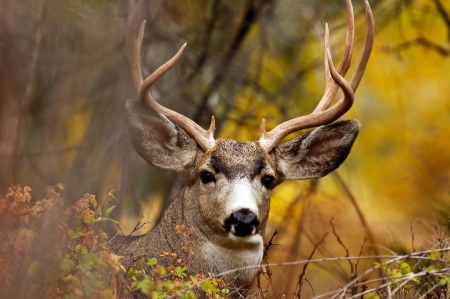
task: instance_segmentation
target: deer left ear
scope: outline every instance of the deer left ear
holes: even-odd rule
[[[278,171],[282,172],[282,176],[287,180],[316,178],[323,177],[340,166],[342,162],[346,159],[359,132],[360,124],[359,120],[348,120],[338,122],[320,127],[314,130],[294,138],[274,148],[270,155],[274,160],[277,165]]]

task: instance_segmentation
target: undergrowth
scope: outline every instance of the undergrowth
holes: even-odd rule
[[[154,257],[148,260],[138,260],[132,265],[124,265],[121,261],[122,257],[115,254],[109,249],[109,238],[99,226],[101,222],[118,222],[108,217],[115,206],[111,204],[114,197],[110,191],[100,204],[94,195],[86,194],[71,207],[64,208],[60,193],[63,189],[62,185],[48,187],[44,199],[36,201],[32,200],[30,187],[12,186],[6,196],[0,198],[0,298],[119,298],[122,290],[129,294],[140,294],[145,297],[158,298],[167,298],[173,295],[180,298],[197,298],[199,294],[204,298],[224,298],[229,291],[222,279],[213,277],[210,273],[192,275],[188,275],[186,262],[175,253],[161,251],[159,257]],[[191,236],[194,228],[188,229],[184,226],[176,226],[176,231],[186,239],[185,245],[180,249],[188,255],[193,254]],[[164,267],[157,258],[167,258],[169,262],[165,261]],[[143,265],[150,267],[151,271],[145,272]]]
[[[147,298],[224,298],[233,293],[222,279],[223,275],[207,273],[191,274],[187,261],[193,250],[193,228],[178,226],[173,229],[186,240],[178,253],[160,251],[160,255],[147,260],[139,259],[132,265],[123,263],[122,257],[115,254],[109,249],[110,239],[100,227],[101,222],[118,223],[109,216],[114,207],[114,197],[111,191],[99,202],[94,195],[86,194],[71,207],[64,207],[60,193],[63,189],[62,185],[47,187],[44,200],[33,200],[30,187],[12,186],[4,196],[0,195],[0,298],[128,298],[132,296]],[[347,253],[345,257],[314,259],[315,250],[324,243],[326,235],[316,244],[308,260],[270,264],[267,260],[267,252],[273,243],[276,233],[265,246],[265,257],[261,266],[255,265],[259,270],[256,290],[247,294],[247,298],[301,298],[303,286],[313,287],[308,280],[308,266],[313,263],[335,262],[345,260],[349,263],[350,280],[343,286],[335,287],[328,293],[314,295],[314,298],[357,298],[370,299],[393,298],[397,299],[410,298],[449,298],[450,280],[450,246],[446,228],[436,226],[433,232],[434,241],[425,248],[416,249],[407,255],[362,256],[364,242],[357,256],[352,256],[330,221],[334,236]],[[280,266],[285,267],[302,264],[304,270],[299,274],[294,294],[278,294],[273,283],[271,267]],[[358,262],[366,259],[374,261],[372,266],[358,274]]]

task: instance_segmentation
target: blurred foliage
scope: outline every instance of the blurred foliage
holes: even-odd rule
[[[117,255],[108,247],[114,238],[109,239],[103,230],[97,227],[103,221],[118,223],[108,217],[115,206],[111,206],[111,201],[114,197],[110,191],[102,203],[98,203],[94,195],[86,194],[72,206],[64,208],[64,202],[59,193],[65,188],[61,185],[47,187],[45,198],[37,201],[31,198],[31,187],[12,186],[4,198],[0,196],[0,261],[2,265],[0,269],[0,297],[5,298],[147,298],[159,299],[175,295],[179,298],[207,298],[222,299],[230,292],[222,279],[199,273],[193,273],[188,277],[189,272],[187,262],[189,256],[193,254],[191,237],[195,228],[188,229],[184,226],[176,226],[176,233],[182,235],[186,242],[182,249],[186,256],[179,256],[175,253],[161,251],[160,260],[154,257],[147,261],[138,258],[131,264],[122,263],[123,257]]]
[[[112,298],[116,291],[107,284],[107,280],[103,279],[108,271],[113,274],[123,269],[118,256],[108,250],[104,245],[107,235],[94,224],[108,219],[102,216],[101,212],[108,213],[112,208],[105,209],[105,205],[97,205],[94,195],[86,194],[73,207],[63,208],[63,202],[59,192],[63,189],[62,185],[47,187],[45,198],[37,201],[32,199],[30,194],[31,188],[17,186],[11,187],[5,197],[0,197],[0,261],[2,265],[0,272],[0,297],[5,298],[30,298],[34,297],[45,298]],[[73,218],[77,218],[77,225],[71,227],[70,223]]]
[[[125,27],[127,14],[127,1],[37,0],[1,0],[0,6],[0,190],[19,183],[32,187],[37,194],[44,194],[46,186],[62,182],[67,187],[62,192],[68,204],[73,204],[86,192],[104,195],[116,188],[119,199],[112,214],[130,230],[140,214],[149,214],[154,221],[182,186],[176,175],[149,166],[132,149],[124,112],[125,101],[136,98],[124,52]],[[272,251],[273,260],[292,260],[307,257],[314,245],[329,228],[326,223],[332,216],[353,250],[358,251],[365,235],[370,238],[369,243],[395,248],[398,253],[411,251],[411,231],[417,235],[427,231],[417,222],[410,228],[411,219],[432,219],[445,225],[450,205],[450,157],[448,133],[450,110],[448,75],[450,50],[450,4],[442,0],[375,0],[371,2],[376,24],[375,46],[353,106],[344,118],[359,118],[362,129],[349,157],[339,170],[320,180],[285,183],[273,191],[268,233],[280,228],[280,246]],[[345,39],[345,4],[341,0],[298,1],[249,0],[245,1],[186,1],[148,0],[140,17],[147,20],[142,55],[145,76],[170,58],[183,43],[187,42],[188,46],[180,62],[153,87],[152,94],[165,105],[190,117],[206,128],[210,115],[215,115],[217,122],[216,136],[244,141],[258,139],[260,119],[265,118],[269,129],[282,121],[312,112],[324,88],[322,39],[325,20],[330,25],[332,52],[337,65]],[[365,19],[362,1],[355,1],[356,39],[354,62],[361,51]],[[331,266],[329,270],[333,279],[349,279],[342,266]],[[319,249],[319,254],[327,257],[338,253],[334,249]],[[278,286],[287,285],[285,294],[292,285],[279,279]],[[291,275],[298,275],[300,269],[291,267]],[[374,245],[367,250],[378,251]]]
[[[236,269],[214,274],[192,273],[189,257],[199,252],[194,252],[195,245],[192,239],[195,227],[188,228],[184,225],[174,227],[175,232],[185,240],[178,253],[160,250],[158,257],[148,257],[144,248],[134,253],[132,260],[115,254],[110,248],[116,236],[109,237],[98,225],[103,222],[119,224],[108,216],[115,207],[112,203],[114,196],[111,191],[99,202],[93,194],[85,194],[73,206],[65,207],[60,192],[65,188],[60,184],[47,187],[45,198],[41,200],[32,199],[30,187],[12,186],[4,197],[0,196],[0,279],[0,297],[6,298],[139,298],[224,299],[241,291],[225,283],[221,276]],[[428,245],[428,250],[416,250],[406,255],[387,254],[380,256],[363,256],[364,241],[358,256],[350,256],[348,249],[330,220],[335,239],[346,251],[345,257],[317,259],[314,255],[320,246],[324,246],[327,233],[314,247],[307,260],[293,262],[303,266],[293,298],[301,298],[304,281],[313,289],[307,269],[310,263],[335,263],[346,260],[349,264],[351,278],[347,284],[336,289],[333,283],[325,280],[330,286],[328,293],[318,293],[319,297],[341,293],[347,298],[390,298],[396,299],[440,296],[446,299],[450,290],[450,268],[448,230],[436,226],[434,233],[429,235],[433,243]],[[264,262],[257,275],[257,289],[248,292],[245,298],[286,298],[277,285],[271,267],[282,266],[281,278],[287,273],[289,263],[273,264],[268,263],[266,253],[274,245],[275,233],[264,247]],[[383,260],[368,266],[361,269],[360,260]],[[296,284],[288,280],[291,286]]]

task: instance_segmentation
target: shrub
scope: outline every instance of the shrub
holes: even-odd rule
[[[31,187],[12,186],[6,196],[0,198],[0,264],[1,298],[117,298],[124,294],[155,298],[165,298],[172,296],[183,298],[197,298],[198,294],[210,298],[222,298],[228,292],[223,281],[208,274],[199,274],[189,275],[187,261],[173,253],[161,251],[160,258],[169,259],[164,264],[169,266],[162,266],[155,257],[147,261],[139,260],[125,268],[120,258],[109,249],[108,235],[97,226],[103,221],[118,223],[108,216],[115,207],[111,204],[112,192],[108,193],[102,204],[98,203],[94,195],[86,194],[71,207],[65,209],[59,192],[64,189],[62,185],[47,187],[45,198],[34,202],[31,196]],[[187,240],[181,249],[187,257],[192,254],[192,240],[193,228],[188,229],[184,226],[177,226],[175,231]],[[146,268],[152,270],[147,273]]]

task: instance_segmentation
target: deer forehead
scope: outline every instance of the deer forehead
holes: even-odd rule
[[[219,139],[214,150],[210,153],[210,159],[205,163],[217,173],[221,173],[228,179],[244,178],[245,177],[251,180],[263,172],[267,172],[273,174],[273,163],[271,159],[257,142],[242,142],[226,139]]]

